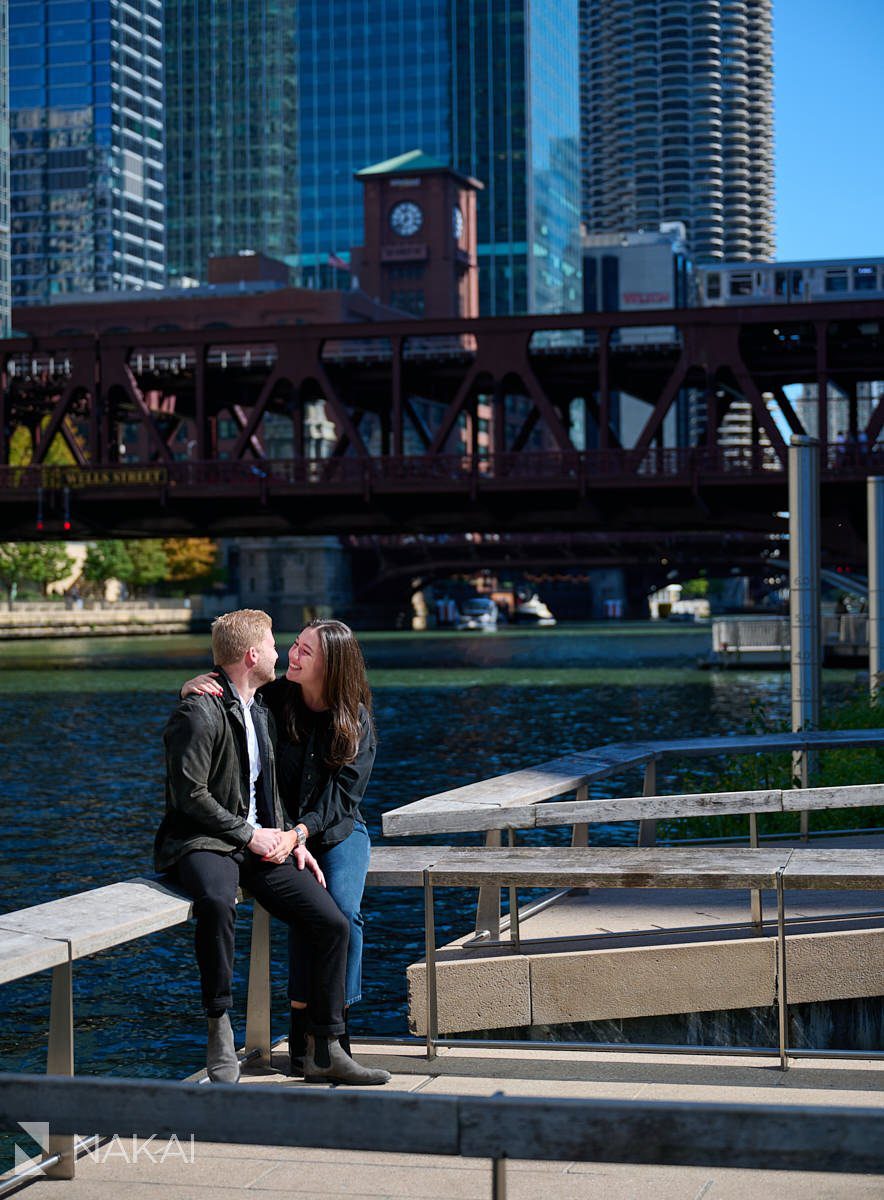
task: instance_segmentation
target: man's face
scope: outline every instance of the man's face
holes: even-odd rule
[[[258,658],[252,670],[252,674],[257,687],[269,682],[275,678],[275,671],[278,655],[272,630],[268,628],[258,648]]]

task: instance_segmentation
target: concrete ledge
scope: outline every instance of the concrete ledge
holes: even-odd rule
[[[482,958],[437,963],[439,1028],[459,1031],[529,1025],[531,1020],[530,956]],[[407,968],[409,1027],[413,1032],[426,1033],[426,975],[424,966],[420,964]]]
[[[499,951],[486,957],[453,949],[438,966],[439,1030],[457,1033],[534,1024],[552,1025],[564,1023],[734,1009],[773,1005],[776,992],[776,945],[774,936],[757,937],[749,931],[744,937],[721,940],[615,948],[528,952],[517,955]],[[867,997],[880,994],[884,977],[884,929],[858,929],[789,935],[787,953],[789,1002],[798,1003]],[[420,963],[408,967],[409,1026],[418,1036],[426,1033],[425,966]]]

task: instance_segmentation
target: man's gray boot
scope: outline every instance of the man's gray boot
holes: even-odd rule
[[[386,1084],[391,1078],[390,1073],[382,1069],[368,1068],[358,1063],[346,1053],[337,1038],[307,1036],[307,1051],[304,1064],[304,1077],[307,1082],[325,1082],[366,1086]]]
[[[208,1017],[208,1035],[206,1063],[209,1079],[214,1082],[237,1083],[240,1077],[240,1068],[235,1048],[234,1036],[229,1016],[226,1012],[219,1018]]]

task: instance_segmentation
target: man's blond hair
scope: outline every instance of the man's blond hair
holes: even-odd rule
[[[243,609],[221,615],[212,622],[211,631],[214,662],[220,666],[228,666],[239,662],[250,648],[258,646],[268,630],[272,629],[272,621],[269,615],[261,610]]]

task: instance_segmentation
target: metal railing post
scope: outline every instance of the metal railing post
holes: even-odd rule
[[[270,1065],[271,1033],[270,948],[270,918],[268,912],[255,900],[253,904],[253,912],[247,998],[245,1054],[254,1056],[250,1061]]]
[[[506,1160],[502,1158],[494,1158],[492,1161],[492,1200],[506,1200],[507,1189],[506,1164]]]
[[[515,953],[521,953],[518,899],[516,885],[508,888],[509,894],[510,938]],[[514,827],[510,827],[508,840],[511,847],[516,847],[516,831]]]
[[[792,435],[788,453],[789,473],[789,554],[791,701],[792,729],[796,732],[818,729],[820,712],[820,586],[819,440],[802,435]],[[810,750],[793,752],[793,780],[801,787],[807,788],[815,765]],[[801,837],[806,840],[808,833],[808,813],[801,812]]]
[[[479,939],[500,940],[500,888],[494,885],[486,885],[479,888],[477,906],[475,933],[474,938]],[[486,832],[485,843],[486,847],[501,847],[501,830],[493,829]]]
[[[786,958],[786,935],[783,873],[781,869],[776,872],[777,909],[777,982],[778,1024],[780,1065],[782,1070],[788,1069],[788,1012]]]
[[[656,845],[656,838],[657,820],[644,819],[639,821],[638,846],[643,847]],[[643,796],[655,796],[657,792],[657,782],[656,759],[652,759],[645,765],[643,787]]]
[[[757,934],[763,933],[762,893],[760,889],[750,889],[750,910],[751,922]],[[758,848],[758,825],[756,813],[749,813],[749,835],[750,847]]]
[[[868,613],[869,673],[870,696],[873,704],[877,704],[884,671],[884,630],[881,625],[884,621],[884,476],[870,476],[867,481],[868,536]]]
[[[73,1076],[74,1070],[74,1051],[72,985],[72,960],[56,966],[52,970],[49,1035],[47,1057],[47,1074]],[[50,1134],[46,1149],[49,1156],[59,1155],[58,1161],[45,1169],[45,1177],[57,1179],[73,1179],[75,1172],[75,1134]]]
[[[426,1007],[426,1055],[428,1060],[433,1060],[436,1056],[436,1043],[438,1039],[438,1021],[435,931],[433,886],[429,869],[424,869],[423,874],[425,937]]]
[[[572,829],[572,834],[571,845],[575,847],[589,846],[588,823],[575,823]],[[578,802],[586,801],[588,798],[588,785],[586,783],[577,789],[576,796]]]

